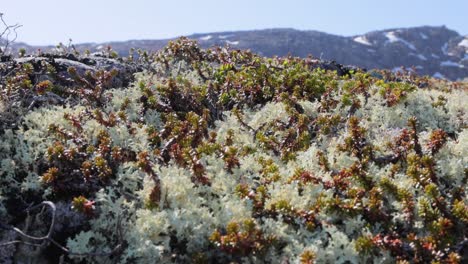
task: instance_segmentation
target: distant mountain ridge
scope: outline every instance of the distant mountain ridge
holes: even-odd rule
[[[397,70],[402,66],[408,69],[412,67],[420,74],[453,80],[468,78],[468,36],[463,36],[445,27],[421,26],[423,27],[401,28],[374,31],[361,35],[347,37],[329,34],[317,31],[304,31],[286,28],[243,31],[221,32],[189,35],[188,37],[199,41],[200,45],[205,48],[217,45],[228,45],[235,49],[248,49],[265,56],[284,56],[289,54],[293,56],[304,57],[311,55],[317,58],[336,61],[343,64],[347,64],[370,69],[376,68]],[[116,51],[121,55],[126,55],[131,47],[149,50],[158,50],[165,46],[170,39],[162,40],[133,40],[116,42],[75,44],[79,50],[88,49],[92,52],[99,51],[110,45]],[[16,43],[12,45],[12,51],[23,47],[30,51],[39,49],[46,50],[53,49],[53,46],[31,46],[24,43]]]

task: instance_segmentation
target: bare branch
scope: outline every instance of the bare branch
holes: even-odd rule
[[[31,240],[46,240],[50,238],[52,234],[55,223],[55,220],[56,208],[55,204],[49,201],[45,201],[40,204],[28,209],[27,212],[29,215],[29,212],[41,206],[45,206],[45,205],[50,207],[52,212],[51,224],[50,225],[49,230],[46,236],[40,237],[36,237],[25,234],[24,232],[19,229],[15,227],[12,228],[15,232],[21,235],[22,237],[27,238]]]
[[[7,24],[3,16],[5,15],[2,13],[0,13],[0,25],[5,27],[1,33],[0,34],[0,42],[3,38],[5,42],[5,44],[3,50],[0,47],[0,55],[2,55],[6,53],[10,44],[16,41],[18,35],[17,33],[17,29],[23,26],[17,23],[12,25]],[[10,36],[11,34],[15,34],[14,35],[13,39],[10,40]]]
[[[55,224],[56,212],[56,207],[54,203],[50,201],[43,201],[43,202],[35,206],[28,208],[26,211],[29,218],[29,213],[34,210],[41,207],[43,208],[46,206],[50,208],[52,214],[51,219],[51,223],[48,231],[46,235],[41,237],[32,236],[27,234],[18,228],[13,226],[9,226],[4,224],[0,222],[0,228],[7,230],[12,230],[19,235],[24,239],[30,240],[41,241],[41,244],[28,242],[21,240],[15,240],[3,243],[0,243],[0,247],[8,246],[15,244],[23,244],[35,247],[43,247],[49,242],[53,244],[64,252],[69,255],[82,256],[110,256],[115,254],[122,249],[123,242],[123,236],[121,228],[121,218],[119,214],[116,227],[116,231],[118,238],[118,245],[114,247],[114,249],[109,252],[97,252],[79,253],[70,251],[69,249],[61,245],[52,238],[52,234],[54,229]]]

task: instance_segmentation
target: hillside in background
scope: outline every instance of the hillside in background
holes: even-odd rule
[[[236,49],[247,49],[264,56],[285,56],[289,54],[293,56],[304,57],[311,56],[327,60],[334,60],[340,63],[359,66],[368,69],[388,69],[396,71],[402,66],[407,69],[413,68],[418,74],[453,80],[468,78],[468,36],[462,36],[456,32],[445,27],[432,27],[426,26],[421,27],[393,29],[370,32],[362,35],[346,37],[315,31],[302,31],[291,29],[272,29],[248,31],[224,32],[200,34],[195,34],[187,37],[199,41],[202,47],[206,48],[216,45],[228,45]],[[165,46],[170,39],[164,40],[133,40],[121,42],[93,43],[79,44],[75,45],[78,50],[88,49],[92,52],[100,51],[110,45],[116,51],[121,55],[127,55],[131,47],[147,50],[158,50]],[[55,48],[51,46],[40,47],[28,45],[24,43],[17,43],[12,46],[13,51],[23,47],[30,51],[35,51],[39,48],[45,51]]]

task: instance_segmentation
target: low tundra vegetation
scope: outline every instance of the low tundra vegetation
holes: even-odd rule
[[[70,263],[393,263],[462,263],[467,251],[468,202],[467,198],[468,158],[468,97],[466,84],[445,82],[409,75],[371,74],[358,70],[348,70],[343,74],[318,68],[316,60],[293,58],[263,58],[248,51],[230,50],[222,47],[203,50],[193,41],[183,38],[173,42],[156,54],[140,53],[140,59],[151,66],[136,76],[136,81],[128,87],[108,87],[116,72],[108,71],[80,75],[72,68],[68,69],[75,88],[63,89],[48,80],[35,83],[30,77],[33,70],[26,63],[2,83],[2,94],[21,93],[40,95],[51,92],[68,99],[63,104],[34,107],[26,111],[18,126],[1,131],[0,144],[0,263],[10,263],[29,260],[56,261],[61,259]],[[32,236],[41,237],[51,230],[47,240],[35,241],[17,234],[12,225]],[[26,210],[44,201],[55,203],[55,212],[46,209]]]

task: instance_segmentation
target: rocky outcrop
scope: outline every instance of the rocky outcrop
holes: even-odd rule
[[[13,128],[17,126],[18,119],[26,112],[43,105],[55,105],[74,104],[78,102],[77,95],[99,96],[92,93],[97,93],[97,89],[103,90],[109,88],[127,87],[134,79],[134,74],[143,70],[144,66],[133,61],[127,61],[120,58],[116,59],[98,54],[92,54],[88,56],[78,56],[70,53],[62,55],[48,53],[37,56],[31,56],[19,58],[14,58],[10,56],[3,56],[0,62],[0,87],[2,91],[0,103],[0,130],[7,128]]]
[[[142,71],[142,67],[136,63],[125,61],[122,59],[117,59],[101,56],[98,54],[87,56],[76,56],[72,54],[61,55],[51,54],[44,54],[40,56],[33,56],[21,58],[10,58],[0,64],[0,73],[5,74],[7,70],[17,67],[23,64],[28,63],[32,65],[36,73],[36,80],[39,81],[56,77],[61,85],[67,86],[71,77],[67,70],[71,67],[75,68],[79,75],[83,75],[87,72],[94,73],[100,70],[104,70],[109,71],[114,69],[117,70],[117,74],[113,79],[111,85],[113,87],[124,87],[133,81],[133,74],[137,72]],[[51,75],[43,68],[48,65],[52,66],[56,70],[56,75]]]

